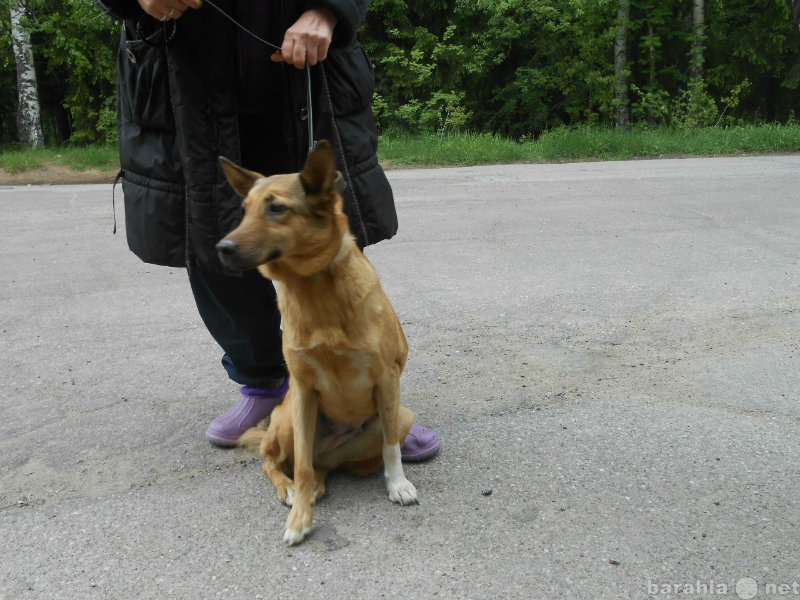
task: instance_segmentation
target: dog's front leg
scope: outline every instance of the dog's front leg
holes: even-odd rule
[[[298,390],[299,396],[293,406],[292,421],[294,437],[294,497],[291,510],[286,523],[286,527],[283,539],[287,544],[292,545],[298,544],[310,533],[313,519],[313,503],[316,484],[313,462],[315,431],[318,413],[318,400],[316,395],[312,390]]]
[[[401,460],[400,439],[400,432],[398,416],[400,406],[399,369],[389,374],[375,388],[375,397],[383,429],[384,440],[383,449],[384,471],[390,500],[401,505],[418,504],[417,493],[415,487],[405,476]]]

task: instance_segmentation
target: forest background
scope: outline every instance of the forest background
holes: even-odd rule
[[[800,97],[800,33],[792,22],[790,0],[484,0],[372,0],[367,21],[359,36],[374,64],[377,83],[374,106],[381,131],[490,133],[520,142],[564,126],[682,129],[757,124],[796,124]],[[116,139],[115,52],[120,26],[88,0],[4,0],[0,12],[0,151],[32,144],[20,118],[19,57],[12,43],[22,27],[29,40],[34,65],[42,136],[40,144],[76,146],[113,143]]]

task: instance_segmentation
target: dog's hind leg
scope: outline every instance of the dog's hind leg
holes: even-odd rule
[[[326,479],[331,469],[315,465],[315,480],[314,503],[320,500],[326,494]]]
[[[283,471],[282,467],[269,458],[266,458],[262,465],[262,470],[267,478],[269,478],[275,488],[280,501],[288,506],[293,506],[294,497],[293,482]]]
[[[286,406],[281,405],[275,408],[266,431],[261,431],[261,436],[258,453],[263,458],[262,471],[275,487],[279,500],[290,507],[293,503],[293,481],[287,476],[286,469],[287,465],[291,465],[293,461],[293,433],[289,412]],[[260,430],[251,430],[240,441],[252,443]]]

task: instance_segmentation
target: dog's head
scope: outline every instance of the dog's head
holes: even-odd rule
[[[287,269],[298,274],[310,274],[325,267],[340,249],[343,236],[349,234],[346,217],[343,213],[341,192],[345,189],[341,174],[336,170],[334,156],[329,143],[323,140],[312,150],[301,173],[266,176],[245,169],[224,158],[220,158],[223,170],[231,186],[243,199],[244,216],[240,225],[219,242],[216,247],[221,262],[227,267],[238,270],[259,268],[263,274],[273,279],[280,279],[280,270]]]

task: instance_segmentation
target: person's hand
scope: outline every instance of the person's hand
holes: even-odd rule
[[[155,18],[161,21],[165,21],[173,19],[179,19],[188,8],[199,9],[202,5],[202,0],[137,0],[139,4],[146,13]]]
[[[337,21],[336,17],[327,9],[311,9],[304,12],[296,22],[286,31],[280,51],[274,53],[270,58],[275,62],[283,62],[293,65],[299,69],[305,68],[306,63],[314,65],[325,59],[333,37],[333,31]]]

